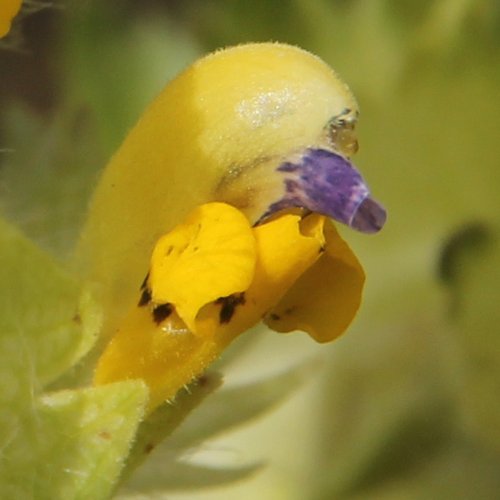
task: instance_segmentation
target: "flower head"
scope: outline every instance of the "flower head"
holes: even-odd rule
[[[318,342],[328,342],[342,333],[352,320],[360,302],[364,276],[361,266],[328,219],[332,218],[363,232],[377,232],[385,222],[385,210],[373,200],[362,176],[348,158],[358,149],[354,130],[358,115],[356,101],[346,86],[321,60],[300,49],[280,44],[253,44],[220,51],[198,61],[168,85],[146,112],[107,167],[97,188],[78,252],[87,275],[98,283],[106,313],[104,335],[112,338],[99,361],[95,376],[96,385],[118,380],[140,378],[150,386],[150,409],[168,399],[205,369],[233,339],[262,320],[277,332],[306,331]]]

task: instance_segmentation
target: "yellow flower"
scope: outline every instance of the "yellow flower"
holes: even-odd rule
[[[21,7],[22,0],[0,0],[0,38],[6,36],[10,30],[12,19],[17,15]]]
[[[150,386],[150,410],[175,395],[177,391],[205,369],[233,339],[263,319],[272,328],[282,332],[302,329],[321,342],[330,341],[342,333],[350,322],[359,306],[364,278],[362,269],[354,256],[325,217],[318,215],[283,214],[275,219],[252,228],[245,216],[235,208],[223,203],[210,203],[197,208],[187,217],[186,221],[161,238],[153,250],[149,272],[138,295],[137,303],[125,318],[120,328],[100,359],[95,376],[95,384],[103,384],[118,380],[140,378]]]
[[[178,390],[203,372],[231,340],[261,320],[277,332],[304,330],[320,343],[332,340],[347,328],[359,305],[364,277],[360,265],[325,216],[364,232],[378,232],[385,220],[385,210],[372,199],[366,183],[348,158],[358,149],[354,128],[358,117],[357,103],[348,88],[322,60],[298,48],[281,44],[266,43],[244,45],[219,51],[197,61],[171,82],[151,104],[107,166],[97,187],[77,252],[77,261],[84,275],[95,283],[105,311],[103,341],[111,340],[97,365],[95,384],[134,378],[145,379],[151,390],[150,409],[175,395]]]
[[[106,335],[113,331],[123,313],[134,303],[138,280],[142,279],[153,248],[159,237],[173,228],[194,208],[210,201],[223,201],[239,208],[253,224],[266,212],[269,204],[280,199],[287,173],[275,170],[282,161],[311,147],[332,149],[341,154],[352,152],[353,128],[358,114],[356,101],[347,87],[329,67],[318,58],[299,48],[277,43],[243,45],[216,52],[198,60],[170,82],[146,110],[107,166],[95,191],[78,250],[78,262],[84,274],[99,284],[106,313]]]

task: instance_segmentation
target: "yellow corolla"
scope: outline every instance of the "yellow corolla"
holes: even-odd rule
[[[12,20],[18,13],[21,7],[22,0],[0,0],[0,38],[8,34],[9,30],[10,31]]]
[[[278,43],[244,45],[217,52],[196,62],[171,82],[149,107],[106,168],[94,196],[77,254],[82,271],[98,285],[105,311],[104,339],[114,335],[98,364],[94,381],[99,384],[130,378],[144,378],[151,388],[151,409],[201,373],[232,339],[262,319],[275,331],[304,330],[321,343],[334,339],[349,325],[359,305],[364,277],[361,267],[325,215],[366,233],[380,230],[385,220],[385,211],[371,197],[364,180],[348,158],[358,149],[354,129],[358,114],[356,100],[334,72],[318,58],[298,48]]]
[[[227,204],[214,202],[197,207],[185,221],[159,240],[153,252],[149,271],[138,295],[137,303],[123,320],[121,326],[100,359],[94,381],[99,384],[125,379],[141,378],[150,386],[150,409],[172,396],[218,356],[231,340],[263,319],[274,329],[285,332],[299,327],[321,342],[330,341],[344,331],[359,306],[364,276],[360,265],[330,223],[321,215],[284,214],[273,220],[253,228],[239,210]]]

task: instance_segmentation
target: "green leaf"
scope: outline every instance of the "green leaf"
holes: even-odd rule
[[[116,384],[96,389],[83,389],[42,395],[44,386],[58,378],[84,356],[94,344],[100,323],[100,311],[87,291],[81,292],[81,285],[16,230],[0,220],[0,369],[2,411],[0,415],[0,440],[2,447],[0,474],[0,498],[106,498],[116,480],[143,412],[148,390],[139,381]]]
[[[42,386],[54,380],[79,360],[94,344],[101,319],[100,312],[89,293],[81,290],[81,285],[60,268],[54,261],[6,223],[0,220],[0,315],[0,378],[2,387],[0,397],[5,403],[25,398],[28,405],[33,395],[40,391]]]
[[[128,381],[96,388],[60,392],[43,396],[32,401],[30,411],[23,415],[18,415],[16,425],[8,439],[3,441],[2,462],[0,469],[0,498],[75,499],[104,499],[109,497],[119,474],[145,407],[148,391],[142,382]]]

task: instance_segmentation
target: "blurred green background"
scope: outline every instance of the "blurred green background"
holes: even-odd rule
[[[296,44],[317,54],[338,71],[360,101],[361,115],[358,130],[360,149],[354,160],[390,214],[385,229],[374,237],[342,231],[366,268],[367,286],[362,310],[348,334],[331,346],[317,346],[304,336],[261,333],[253,346],[234,346],[245,353],[227,367],[227,379],[259,375],[311,356],[324,362],[309,375],[309,382],[284,404],[252,426],[207,444],[203,460],[266,461],[266,467],[248,481],[211,490],[168,493],[168,498],[358,499],[500,499],[500,172],[500,5],[497,0],[278,0],[74,1],[23,14],[0,50],[0,208],[4,216],[22,228],[28,236],[62,260],[67,259],[85,214],[85,207],[100,170],[147,104],[171,77],[199,56],[218,47],[244,42],[272,40]]]

